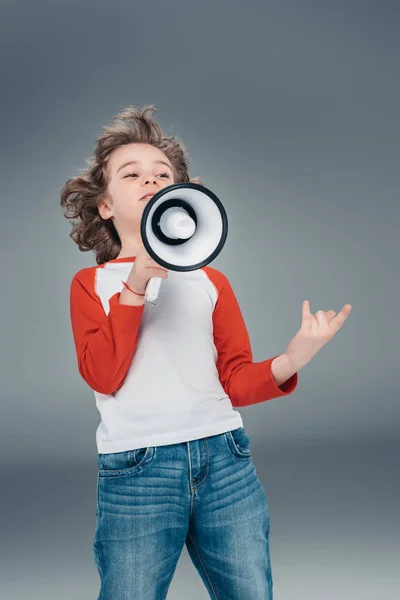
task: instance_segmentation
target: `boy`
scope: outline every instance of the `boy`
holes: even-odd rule
[[[267,499],[253,464],[250,443],[239,412],[233,409],[292,393],[298,384],[297,372],[322,344],[322,336],[310,338],[301,329],[284,354],[254,364],[249,338],[236,297],[225,274],[208,266],[191,272],[169,272],[152,260],[141,244],[140,223],[145,204],[154,193],[173,183],[189,181],[187,155],[183,144],[174,136],[166,136],[153,118],[154,106],[141,109],[129,106],[116,116],[98,140],[92,161],[82,175],[68,180],[60,195],[67,218],[76,219],[71,236],[82,251],[94,250],[97,266],[80,270],[72,279],[70,294],[71,321],[80,374],[93,390],[102,420],[96,432],[98,475],[94,556],[102,584],[98,600],[165,599],[184,544],[210,595],[221,600],[272,600],[272,580],[269,545],[270,520]],[[144,304],[144,293],[150,277],[166,279],[160,290],[160,305]],[[320,310],[324,327],[333,316]]]

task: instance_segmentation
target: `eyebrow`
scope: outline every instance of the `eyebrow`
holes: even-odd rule
[[[138,164],[138,161],[131,160],[123,164],[117,169],[117,173],[125,167],[131,164]],[[172,171],[172,169],[168,163],[164,161],[160,160],[156,160],[158,161],[154,161],[154,164],[162,164],[166,166]]]

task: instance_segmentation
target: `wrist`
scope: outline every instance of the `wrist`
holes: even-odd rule
[[[122,305],[137,306],[143,306],[145,302],[144,296],[139,296],[132,293],[124,287],[119,294],[118,303]]]
[[[121,281],[126,289],[132,293],[138,296],[145,296],[145,289],[141,290],[139,286],[137,286],[129,281],[129,279],[125,282],[126,281]]]
[[[141,293],[136,290],[127,282],[121,281],[124,286],[119,295],[119,303],[121,304],[133,306],[140,306],[144,305],[145,299],[145,293]]]
[[[271,372],[276,385],[280,386],[293,376],[298,370],[289,357],[286,353],[284,353],[276,357],[275,357],[271,364]]]
[[[300,362],[295,360],[286,352],[281,356],[285,358],[281,359],[284,360],[286,365],[294,372],[296,372],[300,370],[304,365],[300,364]]]

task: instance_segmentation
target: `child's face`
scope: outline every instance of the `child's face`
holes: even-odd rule
[[[140,234],[140,224],[143,211],[150,198],[143,199],[144,194],[153,194],[165,187],[174,183],[174,178],[172,164],[163,152],[150,144],[133,143],[119,147],[113,151],[109,158],[107,169],[109,174],[108,194],[110,201],[105,200],[99,203],[99,212],[103,218],[114,218],[114,222],[120,237],[129,234]],[[135,164],[125,164],[136,160]],[[164,161],[161,165],[159,161]]]

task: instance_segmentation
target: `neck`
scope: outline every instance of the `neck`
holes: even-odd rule
[[[119,254],[116,258],[126,258],[136,256],[140,247],[143,245],[142,242],[133,237],[125,239],[121,239],[121,249]]]

